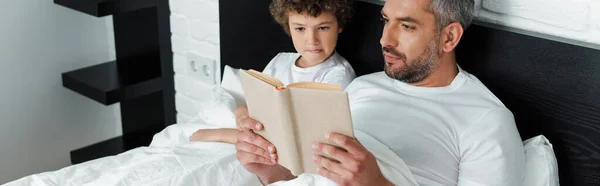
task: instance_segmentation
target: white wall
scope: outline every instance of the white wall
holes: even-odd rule
[[[220,56],[219,23],[218,0],[170,0],[171,16],[172,45],[174,56],[174,62],[176,98],[177,122],[186,122],[198,113],[197,105],[202,94],[203,81],[197,76],[195,76],[190,64],[190,60],[187,56],[191,53],[216,62],[216,70],[220,71]],[[216,73],[214,82],[219,82],[221,72]]]
[[[477,6],[476,20],[501,26],[517,32],[525,31],[524,34],[532,35],[569,43],[600,49],[600,0],[476,0]]]
[[[475,0],[476,7],[475,20],[476,24],[481,24],[487,26],[542,38],[593,48],[600,49],[600,0]],[[364,1],[383,5],[386,0],[361,0]]]
[[[503,29],[544,38],[600,49],[600,0],[475,0],[477,9],[475,20],[482,24],[487,24]],[[199,79],[194,77],[187,56],[188,52],[197,53],[203,56],[217,61],[217,68],[219,65],[219,50],[218,0],[170,0],[170,4],[172,13],[171,18],[172,42],[175,55],[174,61],[176,92],[176,106],[178,113],[178,122],[186,122],[198,111],[196,106],[198,99],[193,95],[201,95],[196,92],[202,92]],[[385,0],[362,0],[369,2],[383,4]]]
[[[109,60],[114,57],[110,51],[112,32],[107,26],[107,18],[100,19],[53,4],[51,0],[0,0],[0,173],[0,185],[30,174],[59,169],[70,164],[69,151],[120,135],[121,131],[118,108],[114,106],[107,107],[62,87],[61,80],[61,73]]]

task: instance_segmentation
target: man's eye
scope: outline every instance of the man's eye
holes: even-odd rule
[[[380,20],[387,24],[389,21],[389,19],[385,18],[381,17],[383,18],[380,18]]]
[[[400,25],[406,30],[410,30],[408,31],[413,30],[415,29],[415,28],[405,24]]]
[[[330,27],[318,27],[318,29],[324,31],[329,30]]]
[[[295,30],[299,31],[303,31],[306,29],[303,27],[298,27],[296,28],[295,29]]]

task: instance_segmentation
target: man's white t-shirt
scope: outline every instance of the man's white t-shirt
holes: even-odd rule
[[[517,186],[522,184],[524,172],[524,149],[512,113],[474,76],[461,70],[449,86],[433,88],[413,86],[388,77],[384,72],[375,73],[357,78],[346,89],[349,96],[354,128],[367,133],[386,145],[407,163],[419,185],[457,185],[461,186],[496,185]]]
[[[295,65],[296,61],[300,58],[301,55],[297,53],[280,53],[272,59],[262,72],[280,80],[285,85],[298,82],[317,82],[333,84],[341,86],[344,89],[356,76],[354,71],[348,61],[336,52],[334,52],[328,59],[321,63],[312,67],[306,68],[301,68]]]

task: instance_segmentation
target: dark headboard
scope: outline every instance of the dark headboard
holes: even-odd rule
[[[559,166],[561,185],[586,186],[600,184],[600,50],[591,49],[477,25],[473,25],[467,31],[457,50],[458,63],[463,69],[477,76],[514,114],[521,136],[524,140],[542,133],[553,143]],[[226,65],[238,68],[262,70],[273,56],[282,51],[294,51],[291,40],[273,20],[268,11],[269,0],[220,0],[221,70]],[[379,41],[382,31],[382,24],[378,16],[382,6],[358,1],[356,17],[340,36],[337,49],[339,53],[350,61],[358,75],[362,75],[382,70],[383,65]]]
[[[269,13],[268,6],[272,0],[254,0],[250,1],[234,0],[220,0],[220,12],[221,64],[221,70],[227,65],[237,68],[262,70],[277,53],[285,51],[295,52],[291,39],[273,19]],[[362,7],[356,11],[355,18],[352,23],[341,33],[336,50],[349,61],[350,61],[358,76],[382,70],[383,68],[381,49],[379,42],[383,27],[379,17],[371,15],[379,15],[381,6],[362,2],[356,6]]]
[[[478,77],[514,114],[519,132],[524,140],[539,134],[545,135],[553,145],[558,162],[561,185],[575,186],[600,185],[600,50],[596,50],[544,39],[478,26],[473,26],[466,31],[464,38],[459,45],[457,52],[457,59],[462,68]]]

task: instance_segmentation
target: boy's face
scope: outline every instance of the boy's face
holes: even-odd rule
[[[338,25],[337,20],[334,14],[330,12],[323,12],[317,17],[313,17],[306,13],[299,14],[294,12],[289,12],[288,16],[289,18],[290,33],[294,46],[298,53],[300,53],[305,60],[313,62],[323,62],[330,56],[335,49],[338,37],[338,35],[342,30]]]

